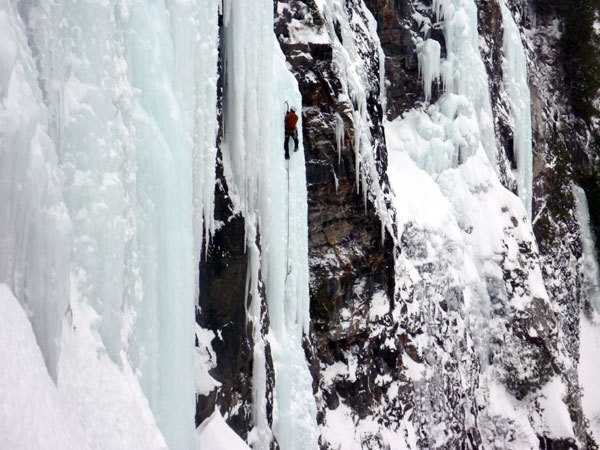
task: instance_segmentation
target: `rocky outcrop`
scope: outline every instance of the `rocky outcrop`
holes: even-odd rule
[[[577,174],[590,171],[590,154],[594,152],[588,128],[574,117],[568,96],[565,91],[565,74],[561,56],[558,50],[558,39],[553,22],[554,18],[536,14],[536,31],[530,43],[530,86],[532,98],[532,120],[534,163],[533,219],[535,233],[541,256],[541,265],[548,292],[558,308],[558,326],[564,335],[571,366],[563,375],[568,387],[569,408],[574,419],[575,429],[579,442],[587,442],[589,434],[584,423],[581,407],[581,393],[576,371],[579,360],[580,326],[580,313],[585,307],[585,300],[582,294],[582,245],[572,184],[576,182]],[[569,448],[563,443],[550,443],[543,448]],[[527,30],[530,20],[523,14],[523,25]],[[533,9],[528,14],[535,14]]]
[[[374,381],[379,374],[398,370],[401,364],[399,357],[389,350],[379,352],[386,339],[384,333],[373,337],[369,325],[369,313],[375,293],[380,293],[390,309],[394,286],[393,241],[381,220],[368,192],[361,191],[369,188],[360,179],[365,177],[356,161],[356,129],[359,125],[358,103],[352,101],[342,67],[336,63],[336,52],[344,39],[353,39],[365,54],[359,64],[365,64],[364,70],[371,79],[363,88],[367,91],[366,114],[371,140],[367,143],[375,152],[377,159],[378,190],[387,190],[385,179],[385,140],[383,136],[378,45],[358,25],[356,30],[342,30],[340,22],[334,17],[324,18],[313,1],[278,2],[275,31],[288,62],[298,81],[303,100],[303,138],[307,167],[311,316],[313,327],[310,353],[313,358],[312,370],[317,394],[322,399],[320,417],[322,422],[326,408],[335,409],[342,399],[359,416],[365,418],[381,400],[383,392]],[[350,376],[327,379],[323,374],[338,361],[347,366],[349,354],[357,358],[361,372]],[[353,17],[356,22],[363,24],[368,21],[358,1],[350,1],[343,13]],[[304,33],[325,37],[314,42],[296,40],[291,25],[305,27]]]
[[[570,186],[576,167],[587,164],[586,132],[578,132],[560,85],[563,77],[549,23],[538,22],[535,34],[531,28],[534,11],[526,4],[507,2],[526,34],[532,104],[535,189],[533,203],[533,222],[537,243],[531,237],[531,224],[500,204],[496,215],[505,225],[501,251],[494,255],[492,274],[479,287],[467,286],[454,268],[469,261],[456,247],[461,243],[410,222],[401,230],[395,230],[386,173],[387,154],[383,125],[384,115],[391,120],[414,108],[426,110],[415,50],[417,39],[436,39],[445,55],[443,27],[431,11],[431,2],[402,0],[349,0],[320,8],[314,0],[275,1],[275,33],[302,94],[302,130],[308,188],[309,258],[312,333],[304,339],[317,401],[319,425],[326,430],[328,419],[337,411],[347,410],[359,431],[361,423],[378,424],[357,433],[364,448],[386,448],[381,430],[411,430],[419,448],[481,448],[516,425],[511,418],[502,417],[489,408],[490,391],[499,383],[503,391],[531,406],[530,414],[544,414],[537,404],[542,387],[555,378],[566,386],[566,401],[576,439],[553,439],[541,429],[536,431],[541,448],[568,448],[587,441],[577,378],[579,312],[582,308],[580,271],[581,243]],[[198,420],[205,416],[215,402],[228,417],[228,422],[244,437],[250,426],[250,380],[252,372],[252,336],[245,317],[244,288],[247,261],[243,251],[243,218],[231,214],[222,175],[216,213],[223,226],[217,231],[201,268],[201,325],[218,333],[213,346],[220,362],[211,374],[222,386],[209,397],[199,399]],[[501,71],[503,30],[500,3],[495,0],[477,1],[481,55],[487,70],[498,156],[498,176],[503,186],[516,193],[513,126]],[[361,76],[361,93],[353,86],[342,56],[343,48],[355,48]],[[548,297],[532,289],[530,275],[542,269]],[[474,314],[470,289],[485,291],[481,315]],[[360,147],[364,137],[375,161],[369,168]],[[381,86],[381,56],[385,57],[385,112]],[[434,83],[431,104],[442,95],[441,87]],[[377,20],[377,40],[365,4]],[[322,436],[323,449],[331,444]]]
[[[392,120],[404,112],[414,107],[417,102],[424,99],[423,91],[419,80],[417,56],[415,49],[415,30],[419,27],[412,16],[415,7],[410,0],[366,0],[365,3],[376,19],[378,26],[378,33],[381,45],[385,55],[385,82],[387,110],[385,112],[387,118]],[[434,29],[433,32],[440,40],[444,40],[439,29]]]
[[[244,219],[239,215],[232,215],[227,195],[225,180],[222,175],[218,177],[219,187],[216,191],[215,208],[215,218],[224,224],[215,234],[200,264],[200,290],[199,307],[196,320],[200,326],[214,332],[216,337],[211,343],[217,359],[217,364],[210,374],[221,385],[207,397],[199,396],[197,402],[196,423],[199,424],[213,412],[216,405],[220,407],[222,414],[227,415],[230,426],[244,438],[251,425],[251,407],[252,403],[251,386],[253,359],[252,344],[252,333],[246,317],[246,278],[248,259],[245,249]]]
[[[207,245],[199,265],[199,280],[200,292],[195,320],[199,326],[214,333],[214,338],[211,343],[216,361],[209,373],[218,385],[207,395],[197,395],[195,425],[200,424],[218,408],[233,430],[245,440],[254,425],[252,416],[253,406],[252,383],[254,360],[254,339],[253,326],[248,317],[248,309],[252,299],[248,293],[247,280],[249,267],[244,216],[235,209],[229,196],[229,188],[223,172],[222,152],[218,149],[216,163],[215,201],[214,218],[219,225]],[[265,348],[267,410],[266,414],[268,422],[272,424],[274,374],[270,348],[267,342]],[[220,48],[218,91],[217,101],[219,129],[217,147],[222,143],[223,119],[222,108],[224,75]],[[267,334],[269,323],[264,296],[261,291],[260,305],[262,318],[260,336]]]

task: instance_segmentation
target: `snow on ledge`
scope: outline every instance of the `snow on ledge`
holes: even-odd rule
[[[215,409],[212,415],[201,423],[196,430],[199,441],[199,448],[206,450],[250,450],[250,448],[227,424],[222,417],[218,409]]]

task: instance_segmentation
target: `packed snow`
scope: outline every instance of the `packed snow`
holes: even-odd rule
[[[213,450],[250,450],[250,448],[226,423],[217,408],[214,413],[201,424],[197,429],[198,438],[201,445],[200,449]]]
[[[7,286],[0,283],[0,315],[2,322],[0,328],[0,394],[0,447],[8,449],[27,449],[60,448],[86,449],[85,432],[78,416],[70,413],[54,382],[47,371],[40,349],[37,344],[31,325],[23,309]]]
[[[598,314],[595,315],[595,319],[591,320],[582,313],[580,316],[580,360],[578,370],[580,383],[582,390],[582,409],[589,421],[590,425],[590,430],[596,442],[600,441],[600,405],[598,401],[600,397],[600,383],[598,383],[598,373],[600,373],[600,360],[598,356],[600,353],[600,322]]]
[[[99,334],[93,331],[86,322],[97,320],[97,315],[88,305],[72,310],[73,319],[82,325],[76,329],[65,319],[63,346],[59,368],[59,384],[55,384],[48,372],[27,315],[5,283],[0,285],[0,364],[2,368],[0,375],[0,448],[14,450],[55,449],[166,449],[167,445],[155,422],[154,417],[134,373],[124,359],[122,368],[112,362],[102,344]]]

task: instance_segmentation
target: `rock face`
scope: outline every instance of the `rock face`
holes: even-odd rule
[[[351,101],[352,88],[342,76],[337,54],[345,39],[352,39],[364,54],[361,63],[369,77],[366,92],[366,121],[371,140],[368,144],[376,148],[377,160],[377,190],[388,189],[385,179],[385,140],[383,134],[380,83],[380,56],[371,36],[348,29],[342,31],[340,21],[331,17],[323,18],[313,1],[293,1],[279,2],[275,30],[288,62],[298,81],[303,100],[303,135],[307,165],[311,315],[313,331],[308,350],[313,359],[312,365],[316,391],[322,399],[320,417],[324,417],[326,407],[334,409],[342,396],[362,418],[370,414],[383,393],[379,389],[372,399],[364,396],[383,366],[396,368],[400,362],[395,355],[378,355],[368,325],[369,311],[375,295],[379,293],[389,305],[394,291],[393,241],[378,216],[369,193],[360,191],[369,188],[361,182],[361,167],[357,173],[356,152],[357,105]],[[322,372],[337,361],[347,364],[348,354],[358,354],[350,349],[358,349],[359,366],[367,369],[351,380],[349,376],[335,380],[324,380]],[[329,37],[329,27],[333,29],[336,41],[330,43],[297,41],[290,25],[293,19],[312,34]],[[345,12],[363,25],[369,22],[359,2],[349,2]],[[376,339],[382,344],[385,338],[379,335]]]
[[[422,101],[424,97],[422,88],[419,82],[418,65],[414,42],[414,31],[416,27],[415,20],[411,17],[414,7],[409,0],[390,0],[386,1],[374,0],[367,0],[365,3],[377,21],[379,38],[385,55],[385,80],[387,109],[385,113],[387,118],[391,120],[413,107],[417,101]],[[434,34],[441,37],[439,30],[433,30]]]
[[[355,240],[350,248],[371,248],[367,254],[354,256],[352,266],[377,259],[391,263],[394,254],[402,254],[428,282],[415,284],[406,278],[401,286],[392,286],[393,278],[388,274],[384,314],[376,314],[374,303],[362,300],[376,297],[376,290],[356,292],[362,281],[360,271],[336,269],[327,253],[349,255],[344,236],[375,228],[366,217],[356,223],[351,209],[341,207],[352,201],[352,191],[345,185],[343,163],[351,160],[352,154],[342,151],[342,165],[335,165],[334,133],[335,121],[328,112],[345,84],[332,67],[330,46],[293,42],[288,26],[292,19],[315,29],[332,18],[320,18],[309,2],[287,2],[275,28],[285,54],[301,85],[304,101],[305,144],[311,170],[319,166],[319,176],[311,176],[309,215],[313,280],[328,280],[311,286],[313,312],[315,356],[319,358],[321,371],[313,370],[324,402],[321,419],[326,425],[328,414],[343,405],[349,406],[359,421],[372,417],[401,427],[408,414],[416,415],[415,424],[420,448],[479,447],[490,438],[490,427],[514,426],[487,412],[482,402],[490,394],[487,383],[480,385],[483,367],[473,347],[461,282],[446,275],[457,260],[427,248],[424,243],[440,239],[412,226],[399,231],[399,240],[389,239],[389,246],[378,249]],[[518,228],[525,226],[516,217],[511,218],[514,230],[507,229],[502,278],[486,286],[492,301],[489,362],[496,366],[495,375],[516,398],[535,397],[540,388],[555,376],[560,376],[567,386],[568,406],[574,418],[582,416],[575,373],[577,337],[563,341],[556,328],[577,333],[578,289],[577,262],[581,255],[577,238],[577,228],[572,211],[556,223],[558,236],[570,229],[568,244],[551,249],[542,243],[542,269],[547,277],[549,269],[561,274],[559,286],[569,286],[570,293],[550,288],[550,296],[559,295],[563,304],[570,305],[567,315],[553,313],[545,299],[535,299],[524,312],[510,300],[525,288],[529,271],[535,271],[540,256],[530,241],[520,241]],[[438,40],[443,56],[446,50],[442,25],[436,21],[429,2],[385,1],[365,1],[378,23],[377,31],[385,56],[386,115],[391,120],[423,102],[424,97],[419,78],[415,45],[418,38]],[[481,52],[488,74],[498,152],[499,178],[507,189],[517,192],[513,171],[517,165],[513,149],[513,129],[501,71],[503,28],[499,2],[479,1],[478,6]],[[414,362],[441,372],[415,384],[405,369]],[[509,5],[523,28],[532,25],[531,9],[525,5]],[[337,171],[338,192],[331,196],[333,179],[325,180],[324,155],[331,155],[326,163]],[[540,431],[539,439],[547,448],[574,445],[574,440],[553,440]],[[435,443],[431,429],[442,426],[451,431],[442,446]],[[381,435],[363,433],[362,444],[368,448],[382,445]],[[561,362],[562,342],[568,342],[574,363]],[[578,442],[586,442],[582,421],[574,423]],[[338,363],[350,368],[327,379],[326,374]],[[518,242],[518,270],[511,259],[513,239]],[[429,19],[432,26],[424,32],[414,13]],[[534,199],[534,218],[540,199],[554,198],[546,193]],[[526,375],[521,369],[525,360],[535,369]],[[547,141],[547,131],[535,135],[535,141]],[[557,251],[563,253],[557,268],[552,255]],[[441,95],[440,87],[434,86],[431,102]],[[360,7],[351,2],[345,6],[349,12]],[[377,402],[357,401],[367,394]],[[334,211],[338,223],[330,223],[332,216],[326,211]],[[425,346],[414,344],[425,339],[434,340]],[[345,128],[352,125],[351,117],[344,118]],[[547,161],[544,167],[557,167]],[[561,173],[560,180],[569,180]]]
[[[528,60],[532,108],[534,160],[533,224],[502,204],[494,212],[504,225],[500,251],[479,263],[494,266],[482,285],[471,286],[456,269],[472,262],[460,248],[458,240],[409,221],[397,230],[387,174],[387,151],[383,123],[415,109],[423,112],[443,95],[441,84],[434,84],[431,99],[426,103],[417,62],[416,43],[428,38],[439,42],[442,58],[447,52],[442,21],[437,18],[430,1],[382,0],[319,2],[312,0],[275,1],[275,33],[302,95],[302,118],[308,192],[309,257],[312,331],[304,340],[317,403],[322,449],[334,446],[331,424],[343,417],[352,421],[357,441],[363,448],[387,448],[396,432],[417,448],[520,448],[519,444],[547,448],[582,448],[589,436],[581,406],[577,369],[579,350],[579,314],[584,306],[581,291],[581,242],[571,187],[574,172],[592,160],[584,143],[590,140],[589,132],[579,129],[560,84],[564,80],[550,18],[537,17],[529,3],[506,1],[522,32]],[[217,397],[199,399],[198,422],[218,403],[236,432],[245,437],[251,426],[250,391],[252,340],[243,305],[246,262],[243,250],[243,220],[229,212],[226,187],[221,176],[217,219],[225,224],[215,236],[201,269],[201,326],[221,332],[212,345],[220,362],[211,374],[222,384]],[[514,132],[502,69],[503,19],[499,0],[476,1],[480,52],[488,76],[495,140],[498,148],[497,175],[503,187],[516,194]],[[538,423],[544,417],[545,386],[555,382],[566,388],[561,403],[572,423],[573,437],[558,438]],[[518,418],[505,416],[492,403],[496,398],[517,400],[529,417],[527,434]],[[489,303],[472,305],[479,293]],[[541,271],[544,287],[534,286]],[[496,186],[476,186],[481,192]],[[223,305],[220,298],[234,299]]]
[[[196,320],[200,326],[218,333],[212,344],[218,363],[211,373],[212,377],[221,384],[218,394],[214,390],[208,399],[200,395],[197,401],[196,423],[199,424],[213,413],[215,404],[219,405],[223,413],[230,413],[229,424],[243,437],[251,427],[251,381],[253,360],[252,345],[252,333],[246,317],[246,277],[248,260],[244,245],[244,219],[238,215],[231,216],[230,203],[227,198],[225,181],[222,175],[217,178],[220,188],[216,190],[215,218],[225,224],[216,233],[200,266],[200,286],[199,313]]]

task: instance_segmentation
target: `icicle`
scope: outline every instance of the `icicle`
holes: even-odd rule
[[[437,0],[434,4],[439,12],[439,18],[443,18],[444,34],[446,42],[447,56],[445,60],[441,62],[439,69],[445,92],[450,92],[468,98],[473,105],[476,115],[482,143],[487,156],[493,167],[497,170],[497,151],[492,112],[487,80],[487,73],[480,54],[477,20],[477,8],[473,0]]]
[[[342,163],[341,162],[341,152],[344,145],[344,136],[345,132],[343,119],[337,113],[335,117],[336,129],[336,146],[338,154],[338,164]]]
[[[432,83],[440,78],[440,56],[441,48],[438,41],[431,39],[424,40],[424,42],[417,44],[417,54],[419,70],[419,75],[422,79],[425,95],[425,101],[428,102],[431,97]]]
[[[503,1],[501,5],[504,32],[503,37],[503,50],[504,54],[503,65],[503,73],[505,86],[508,94],[511,113],[514,122],[514,152],[517,163],[517,181],[518,193],[530,217],[531,216],[533,171],[532,162],[533,158],[532,151],[531,117],[530,106],[530,93],[527,78],[527,64],[519,30],[509,10]]]
[[[332,173],[334,178],[334,182],[336,194],[338,192],[339,186],[339,181],[337,176],[335,172],[336,171],[332,169]]]

